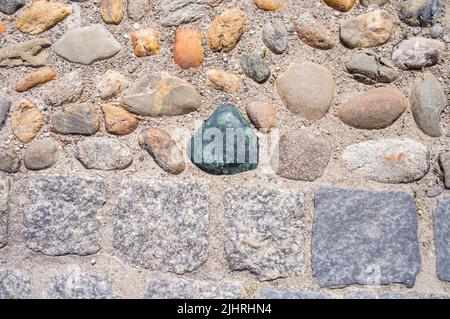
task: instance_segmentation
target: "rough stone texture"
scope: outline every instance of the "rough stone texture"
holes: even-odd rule
[[[247,115],[254,126],[262,132],[267,133],[276,126],[276,118],[277,110],[269,99],[265,97],[259,96],[261,97],[256,97],[249,101],[246,107],[246,111]]]
[[[340,107],[337,113],[338,118],[346,124],[353,127],[361,129],[380,129],[388,127],[396,121],[405,111],[407,107],[406,101],[403,95],[399,90],[392,88],[375,88],[351,98],[350,100]]]
[[[238,299],[240,296],[241,289],[240,285],[226,282],[202,281],[198,280],[184,279],[179,277],[163,275],[159,275],[149,280],[146,290],[144,294],[144,298],[151,299]]]
[[[323,117],[329,110],[334,93],[335,85],[332,73],[326,67],[316,64],[307,62],[299,64],[295,63],[290,65],[286,72],[279,76],[275,82],[277,88],[279,93],[287,107],[290,111],[311,121],[317,120]]]
[[[151,7],[150,0],[127,0],[127,14],[130,19],[137,21],[141,20],[142,18],[148,14],[151,9]]]
[[[450,197],[446,197],[438,200],[436,209],[435,209],[433,217],[434,229],[434,238],[436,250],[436,268],[437,276],[440,280],[450,282]]]
[[[444,49],[444,45],[439,40],[423,38],[424,37],[414,37],[401,42],[393,52],[392,57],[393,62],[400,68],[407,71],[408,69],[415,70],[434,65],[440,60],[441,53]]]
[[[234,49],[238,42],[243,32],[246,19],[244,12],[240,9],[235,7],[234,8],[228,9],[214,19],[210,27],[207,32],[207,42],[210,49],[214,52],[220,52],[218,51],[228,52]]]
[[[100,249],[99,238],[100,217],[102,206],[106,200],[106,187],[101,179],[78,175],[55,174],[36,175],[30,180],[27,191],[29,202],[24,208],[23,212],[22,233],[25,244],[31,249],[48,255],[55,256],[73,254],[82,256],[96,253]]]
[[[117,206],[114,217],[113,245],[129,262],[152,270],[166,271],[181,274],[198,269],[206,260],[208,255],[208,225],[210,210],[210,205],[205,187],[196,183],[173,182],[161,182],[150,179],[132,179],[122,183],[121,192],[117,199]]]
[[[31,298],[31,280],[29,276],[15,270],[11,269],[0,269],[0,299],[27,299]]]
[[[239,77],[233,73],[224,70],[216,69],[212,69],[205,72],[208,79],[207,84],[208,86],[218,90],[221,90],[230,94],[236,93],[241,86],[241,82]]]
[[[0,11],[4,13],[9,15],[13,14],[22,7],[26,4],[26,0],[0,0]]]
[[[447,98],[443,89],[438,81],[432,73],[426,72],[428,73],[419,74],[414,82],[411,93],[411,111],[416,123],[424,133],[432,137],[438,137],[442,135],[440,124],[440,116],[442,112],[447,106]]]
[[[115,139],[99,137],[85,139],[76,145],[75,156],[85,168],[107,171],[124,169],[131,165],[133,158],[131,150],[126,145]]]
[[[24,143],[30,142],[36,136],[43,125],[44,124],[44,120],[42,115],[34,103],[27,99],[23,99],[16,102],[13,107],[11,118],[11,126],[14,134],[18,140]]]
[[[52,48],[58,55],[71,62],[85,64],[87,65],[97,61],[110,58],[117,54],[122,48],[121,46],[113,36],[103,25],[97,24],[88,26],[75,28],[70,30],[53,45]]]
[[[111,279],[105,276],[93,274],[79,273],[72,273],[70,274],[54,276],[51,279],[51,285],[48,291],[48,297],[55,299],[114,299],[118,297],[113,292]]]
[[[157,54],[159,50],[159,33],[155,30],[151,28],[145,28],[132,32],[130,36],[134,50],[135,55],[138,57],[143,57]]]
[[[66,135],[70,134],[87,135],[94,135],[99,129],[99,117],[94,105],[87,103],[82,103],[80,104],[70,104],[66,106],[64,110],[54,113],[51,119],[52,125],[52,130],[60,134]]]
[[[445,187],[450,189],[450,152],[447,152],[440,154],[439,159],[440,165],[443,171],[444,179],[445,183]]]
[[[198,68],[201,64],[203,59],[202,36],[200,29],[188,28],[190,29],[184,28],[176,30],[173,50],[174,58],[175,63],[180,66],[181,69]]]
[[[108,24],[119,24],[122,20],[124,13],[124,0],[101,0],[99,10],[103,21]]]
[[[405,23],[411,26],[417,26],[426,27],[430,25],[434,25],[442,12],[444,8],[440,0],[406,0],[401,3],[398,14],[400,19]]]
[[[100,96],[103,99],[108,99],[114,96],[124,89],[125,85],[125,78],[120,72],[113,70],[107,70],[101,77],[98,82],[96,86]]]
[[[102,105],[102,109],[105,119],[105,128],[108,133],[121,136],[129,134],[136,130],[139,123],[137,119],[127,111],[120,107],[104,104],[106,105]]]
[[[277,54],[281,54],[285,52],[287,48],[288,42],[288,32],[284,23],[280,20],[276,20],[273,22],[269,22],[264,25],[262,32],[262,41],[273,53]]]
[[[7,118],[11,107],[11,101],[5,98],[1,97],[0,98],[0,129],[1,129]]]
[[[240,58],[240,64],[246,76],[252,79],[256,82],[261,84],[265,82],[270,76],[270,69],[268,63],[263,59],[259,53],[251,53]]]
[[[305,12],[298,17],[295,21],[294,25],[299,37],[303,42],[312,47],[325,50],[331,49],[334,47],[335,43],[333,36],[329,28],[325,26],[322,22],[315,18],[311,13]]]
[[[301,193],[291,192],[282,190],[262,188],[240,188],[226,192],[223,201],[225,213],[225,238],[224,247],[227,260],[232,270],[247,270],[258,276],[258,280],[271,280],[284,277],[299,275],[303,272],[304,259],[303,254],[304,247],[303,236],[303,197]]]
[[[268,288],[263,288],[259,290],[259,297],[263,299],[332,299],[332,296],[327,293],[310,291],[297,291],[287,290],[281,291]]]
[[[40,140],[36,140],[31,143],[26,150],[24,156],[24,163],[27,169],[34,170],[39,170],[46,169],[52,166],[57,162],[58,158],[58,154],[59,144],[52,138],[47,137]]]
[[[403,192],[375,192],[360,190],[351,190],[332,188],[323,188],[315,195],[315,208],[312,241],[312,264],[313,272],[321,287],[331,287],[358,284],[370,284],[374,285],[398,283],[413,287],[421,265],[418,237],[418,226],[415,202],[410,194]]]
[[[14,173],[19,171],[20,169],[21,163],[19,155],[13,150],[14,149],[4,147],[0,147],[0,170],[9,173]]]
[[[4,247],[8,241],[8,214],[7,216],[8,211],[8,207],[10,187],[10,180],[5,177],[0,177],[0,248]],[[0,297],[1,295],[1,289],[0,287]]]
[[[391,0],[360,0],[360,2],[363,6],[367,7],[371,5],[375,5],[382,6],[390,1]]]
[[[348,72],[353,75],[354,78],[359,81],[366,84],[385,83],[389,83],[394,81],[400,76],[394,65],[388,60],[377,55],[373,52],[364,51],[366,52],[354,52],[351,56],[349,60],[345,63],[345,67]]]
[[[79,99],[84,89],[84,84],[79,71],[73,71],[57,79],[53,82],[51,87],[47,88],[44,93],[43,91],[42,97],[45,103],[50,106],[60,106],[66,103],[72,103]]]
[[[376,292],[357,291],[353,292],[349,292],[344,295],[343,299],[398,299],[402,300],[411,299],[448,299],[448,297],[440,295],[430,294],[405,293],[403,292]]]
[[[355,172],[367,178],[384,183],[410,183],[421,179],[428,171],[430,166],[429,161],[430,154],[426,146],[419,142],[406,138],[384,138],[386,139],[371,140],[355,144],[347,147],[342,154],[342,158],[346,167],[350,170]]]
[[[134,87],[122,101],[124,108],[137,115],[159,117],[157,116],[170,116],[187,114],[198,110],[201,102],[201,97],[194,87],[187,82],[164,72],[157,72],[144,77],[136,83]]]
[[[52,69],[48,68],[42,68],[39,70],[31,73],[18,82],[15,88],[17,92],[24,92],[34,87],[45,83],[52,80],[56,75],[56,74]]]
[[[34,39],[23,42],[0,50],[0,67],[10,67],[27,66],[38,67],[45,66],[49,57],[49,53],[42,49],[49,47],[52,43],[49,39],[45,38],[43,39]]]
[[[201,18],[208,14],[211,8],[211,0],[176,0],[168,1],[160,0],[156,8],[158,14],[161,18],[159,23],[163,26],[178,26],[187,23],[192,22]]]
[[[306,133],[302,131],[291,131],[281,135],[277,148],[272,156],[271,163],[272,167],[278,175],[292,180],[313,181],[319,178],[323,173],[329,161],[331,153],[331,145],[326,139]]]

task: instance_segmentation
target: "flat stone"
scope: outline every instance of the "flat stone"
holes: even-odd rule
[[[425,194],[427,197],[431,198],[439,196],[441,193],[442,195],[443,189],[439,186],[433,186],[429,188],[428,188]]]
[[[450,152],[440,153],[439,158],[440,165],[441,167],[443,172],[445,184],[445,187],[450,189]]]
[[[440,0],[406,0],[401,3],[399,8],[398,15],[401,21],[411,26],[417,26],[426,27],[430,25],[434,25],[442,12],[443,12],[444,6]]]
[[[366,141],[348,146],[342,154],[342,158],[347,169],[351,170],[364,177],[383,183],[410,183],[421,179],[428,171],[430,166],[429,161],[430,155],[426,146],[419,142],[406,138],[384,138],[382,139],[372,140]]]
[[[106,104],[102,105],[102,109],[105,119],[105,128],[108,133],[121,136],[123,135],[127,135],[135,131],[138,126],[139,122],[134,116],[122,108],[120,107]]]
[[[443,135],[440,127],[440,117],[442,112],[447,106],[447,98],[446,94],[438,81],[432,73],[427,72],[418,75],[413,85],[411,92],[411,112],[416,123],[423,132],[432,137],[439,137]]]
[[[99,10],[103,21],[107,24],[114,24],[118,25],[122,21],[124,13],[124,0],[101,0]]]
[[[56,256],[71,254],[83,256],[93,254],[100,250],[99,218],[101,214],[102,207],[106,200],[106,188],[102,179],[83,176],[54,174],[41,174],[33,176],[29,184],[27,192],[29,204],[24,207],[22,227],[22,233],[24,241],[29,248],[47,255]]]
[[[131,33],[131,39],[134,50],[135,55],[138,57],[143,57],[157,54],[159,50],[159,33],[155,30],[151,28],[146,28],[144,29],[137,30]]]
[[[81,96],[84,90],[84,84],[79,71],[73,71],[68,73],[52,82],[52,85],[48,88],[42,93],[42,97],[45,103],[50,106],[60,106],[67,103],[72,103],[77,101]]]
[[[406,99],[399,90],[392,88],[375,88],[353,97],[338,109],[337,116],[341,121],[350,126],[360,129],[380,129],[388,127],[392,124],[403,114],[407,107]]]
[[[437,276],[440,280],[450,282],[450,197],[445,197],[445,198],[438,200],[436,208],[433,215],[434,234],[434,238],[436,251],[436,268]]]
[[[4,247],[8,241],[8,207],[10,188],[10,182],[9,178],[4,177],[0,177],[0,248]],[[1,283],[0,281],[0,297],[1,295]]]
[[[173,48],[174,60],[177,65],[184,70],[191,68],[197,68],[202,64],[203,59],[202,35],[200,29],[188,28],[184,28],[176,30],[174,44]]]
[[[334,93],[335,85],[332,73],[325,67],[317,64],[307,62],[299,64],[294,63],[289,66],[286,72],[280,75],[275,82],[278,91],[288,109],[293,113],[301,116],[310,121],[315,121],[321,118],[328,113]]]
[[[441,53],[445,48],[443,44],[439,40],[423,38],[424,37],[415,37],[402,41],[394,50],[392,56],[393,62],[400,68],[404,70],[415,70],[434,65],[440,60]]]
[[[269,48],[269,50],[276,54],[281,54],[285,52],[287,48],[288,42],[288,34],[287,29],[284,23],[280,20],[274,20],[276,21],[266,23],[263,28],[262,35],[262,40],[265,45]]]
[[[208,228],[210,205],[206,188],[196,183],[172,182],[164,182],[146,178],[129,180],[123,183],[120,188],[121,192],[117,199],[117,204],[114,219],[113,244],[115,249],[131,263],[148,269],[181,274],[198,269],[208,259]]]
[[[112,280],[108,277],[96,274],[82,273],[72,273],[70,274],[59,275],[51,277],[51,285],[48,291],[48,297],[52,299],[115,299],[119,297],[112,292]]]
[[[47,67],[38,70],[29,74],[18,82],[15,89],[18,92],[24,92],[34,87],[48,82],[52,80],[56,75],[56,73],[51,69]]]
[[[394,299],[398,300],[417,299],[448,299],[448,297],[432,294],[420,294],[414,293],[392,292],[373,292],[360,291],[356,292],[351,292],[345,293],[343,299]]]
[[[93,63],[93,62],[110,58],[117,54],[122,48],[120,44],[106,28],[99,24],[75,28],[70,30],[52,46],[53,50],[60,56],[69,61],[75,63],[79,63],[88,65]]]
[[[308,12],[304,12],[296,19],[294,23],[296,31],[302,41],[308,45],[314,48],[325,50],[332,49],[335,45],[335,41],[331,32],[330,29]]]
[[[114,96],[124,89],[126,81],[124,76],[120,72],[113,70],[107,70],[99,79],[96,86],[100,96],[103,99],[108,99]]]
[[[366,84],[385,83],[390,83],[394,81],[398,78],[399,74],[394,65],[388,60],[379,56],[373,52],[367,51],[361,52],[354,52],[345,64],[346,71],[353,75],[356,80]]]
[[[352,190],[333,188],[322,188],[315,196],[315,208],[312,241],[312,265],[313,273],[321,287],[336,287],[356,284],[365,285],[401,284],[412,288],[421,266],[418,237],[418,226],[415,203],[411,195],[405,192],[376,192],[361,190]]]
[[[0,129],[1,129],[7,118],[11,107],[12,102],[6,98],[0,97]]]
[[[22,99],[15,103],[13,107],[11,118],[11,124],[12,130],[14,134],[18,140],[24,143],[30,142],[36,136],[43,125],[43,116],[39,111],[34,103],[26,99]]]
[[[31,143],[26,150],[24,156],[24,163],[27,169],[32,170],[39,170],[46,169],[52,167],[56,163],[58,159],[58,155],[59,145],[53,138],[44,138],[40,140],[36,140]]]
[[[48,47],[53,43],[48,39],[34,39],[16,44],[10,47],[5,48],[0,50],[0,67],[10,67],[27,66],[38,67],[45,66],[49,56],[49,52],[42,50]]]
[[[291,0],[253,0],[254,4],[260,9],[268,11],[274,11],[285,8],[289,6],[291,2]]]
[[[137,115],[158,117],[161,116],[171,116],[187,114],[198,110],[201,102],[201,96],[192,85],[185,81],[176,77],[170,75],[164,72],[158,72],[145,76],[137,82],[131,91],[122,101],[124,108]]]
[[[22,11],[18,14],[16,22],[16,27],[22,32],[34,35],[39,34],[51,28],[64,19],[72,13],[72,7],[61,2],[39,1],[34,1]]]
[[[207,32],[207,42],[210,49],[214,52],[229,52],[234,49],[244,31],[244,26],[246,21],[246,17],[243,11],[238,8],[235,7],[228,9],[214,19],[210,27]]]
[[[259,297],[263,299],[333,299],[332,296],[327,293],[310,291],[299,291],[285,290],[281,291],[268,288],[263,288],[259,290]]]
[[[325,3],[329,6],[339,11],[344,12],[349,11],[354,5],[356,1],[357,0],[324,0]]]
[[[151,9],[151,5],[149,0],[127,0],[127,14],[129,18],[135,21],[140,21],[143,17],[149,13]]]
[[[70,134],[87,135],[94,135],[99,129],[99,117],[94,105],[89,103],[83,103],[79,104],[68,104],[63,111],[59,111],[53,114],[52,119],[52,130],[60,134],[66,135]]]
[[[157,164],[165,171],[175,175],[182,173],[185,169],[186,165],[184,161],[183,154],[177,146],[176,143],[166,131],[158,128],[148,128],[141,131],[139,138],[139,142],[142,148],[146,150],[154,159]]]
[[[262,58],[260,54],[256,53],[251,53],[240,58],[240,64],[246,76],[252,79],[256,82],[260,84],[266,82],[270,75],[270,69],[268,63]]]
[[[32,298],[31,291],[31,280],[30,276],[21,272],[11,269],[0,269],[0,299],[28,299]]]
[[[170,26],[177,26],[198,20],[209,14],[213,4],[214,0],[178,0],[174,1],[159,1],[156,9],[157,13],[160,17],[160,21],[161,25],[165,27]]]
[[[277,148],[272,156],[271,163],[272,167],[278,175],[292,180],[313,181],[321,177],[328,164],[331,154],[331,146],[328,141],[320,137],[312,135],[302,131],[290,131],[280,136]]]
[[[206,72],[207,80],[207,85],[215,89],[223,91],[227,93],[232,94],[237,92],[241,86],[241,82],[238,76],[231,72],[219,69],[211,69]]]
[[[340,39],[343,44],[349,48],[363,48],[379,46],[385,44],[390,39],[393,29],[393,19],[387,11],[378,9],[358,16],[349,18],[342,23],[340,27]]]
[[[277,111],[272,102],[268,99],[264,97],[260,96],[254,98],[249,101],[246,107],[246,113],[250,120],[256,128],[262,132],[266,133],[270,132],[272,128],[276,127],[276,117]]]
[[[259,161],[259,143],[258,138],[240,112],[232,104],[226,104],[218,107],[215,111],[192,136],[187,146],[187,153],[193,164],[205,172],[216,175],[231,175],[255,169]]]
[[[0,0],[0,11],[4,13],[4,14],[11,15],[21,8],[26,4],[26,0]]]
[[[118,140],[110,138],[97,137],[85,139],[77,144],[75,151],[75,156],[85,168],[107,171],[124,169],[131,165],[133,161],[133,156],[131,150],[124,144]]]
[[[177,277],[164,275],[160,275],[150,279],[144,294],[144,298],[149,299],[236,299],[240,298],[241,287],[237,284],[225,282],[221,282],[185,279]]]
[[[303,239],[304,224],[303,203],[303,195],[295,191],[286,191],[279,189],[257,188],[239,188],[227,190],[223,200],[226,220],[224,246],[226,258],[231,270],[247,270],[256,275],[259,280],[270,280],[302,274],[304,266],[304,257],[303,253],[305,245]]]
[[[0,147],[0,171],[3,171],[9,173],[15,173],[19,171],[21,165],[21,161],[19,156],[13,149],[4,147]]]
[[[440,37],[444,32],[444,28],[440,25],[434,25],[430,30],[430,34],[432,38],[436,39]]]

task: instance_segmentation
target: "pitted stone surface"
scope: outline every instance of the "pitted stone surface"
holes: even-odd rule
[[[112,291],[111,285],[112,287],[111,279],[102,275],[79,273],[70,273],[72,274],[60,275],[52,277],[50,288],[48,292],[48,296],[53,299],[116,299],[117,297]]]
[[[88,177],[73,175],[48,174],[33,177],[28,186],[28,193],[29,203],[23,212],[22,232],[25,243],[30,249],[54,256],[70,254],[85,255],[93,254],[100,249],[99,240],[99,216],[106,199],[106,191],[104,182],[99,178]]]
[[[448,297],[442,295],[428,294],[404,293],[406,292],[374,292],[356,291],[354,292],[349,292],[344,295],[343,299],[448,299]]]
[[[160,278],[152,278],[149,282],[144,295],[144,298],[151,299],[236,299],[240,297],[241,288],[239,285],[232,283],[185,279],[173,276],[157,276]]]
[[[230,268],[234,270],[247,270],[257,275],[260,280],[270,280],[278,278],[298,275],[302,273],[304,260],[303,255],[304,244],[303,239],[303,205],[302,194],[280,190],[261,188],[250,188],[244,189],[240,188],[236,190],[229,190],[225,195],[224,202],[226,224],[225,229],[225,240],[224,244],[225,252]]]
[[[307,291],[297,291],[287,290],[281,291],[268,288],[262,288],[259,292],[259,297],[263,299],[332,299],[332,296],[326,293],[321,292]]]
[[[181,274],[192,271],[200,267],[206,260],[208,256],[208,223],[210,210],[206,188],[196,183],[172,182],[160,182],[153,180],[134,179],[124,182],[121,187],[122,191],[118,197],[114,224],[113,245],[129,262],[152,270],[167,271]]]
[[[399,283],[410,287],[414,286],[416,276],[421,266],[418,238],[418,226],[415,203],[410,194],[403,192],[375,192],[360,190],[351,190],[332,188],[323,188],[315,195],[315,218],[313,227],[312,246],[312,264],[313,272],[321,287],[332,287],[356,284],[384,284]]]
[[[7,243],[7,239],[8,239],[7,235],[8,219],[7,213],[9,196],[10,182],[8,178],[2,177],[0,175],[0,248],[4,247]]]
[[[31,297],[31,281],[29,276],[21,273],[17,271],[9,269],[0,269],[0,299],[26,299]]]
[[[442,199],[438,200],[436,209],[434,213],[434,236],[436,251],[436,268],[437,276],[440,280],[445,281],[450,281],[450,196]]]

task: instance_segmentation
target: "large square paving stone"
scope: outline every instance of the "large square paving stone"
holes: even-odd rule
[[[314,275],[318,280],[321,287],[331,287],[358,284],[371,284],[375,285],[397,283],[403,284],[409,287],[414,286],[416,277],[421,265],[418,238],[418,227],[415,202],[407,192],[376,192],[360,190],[329,188],[323,188],[315,195],[315,214],[312,239],[312,266]]]
[[[445,281],[450,281],[450,196],[442,199],[438,200],[437,207],[434,213],[434,237],[436,249],[436,262],[437,276],[440,280]]]

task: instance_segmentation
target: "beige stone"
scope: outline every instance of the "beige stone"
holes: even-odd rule
[[[32,141],[37,134],[43,125],[43,116],[39,111],[34,103],[26,99],[22,99],[15,103],[13,109],[11,117],[11,124],[14,135],[22,142],[26,143]]]

